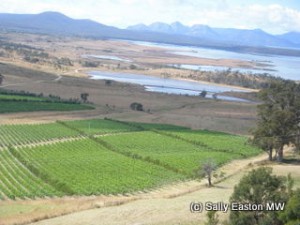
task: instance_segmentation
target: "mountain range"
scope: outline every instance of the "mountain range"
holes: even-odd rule
[[[88,19],[73,19],[57,12],[45,12],[38,14],[16,14],[0,13],[0,31],[28,32],[31,33],[59,35],[68,35],[93,38],[102,39],[120,39],[155,42],[171,44],[185,45],[189,45],[222,49],[243,52],[243,51],[260,53],[265,52],[271,53],[275,51],[278,54],[285,54],[300,55],[300,51],[291,49],[283,51],[281,48],[300,48],[300,33],[293,32],[280,35],[271,35],[259,29],[249,30],[227,28],[213,28],[206,25],[194,25],[190,27],[177,22],[169,24],[158,22],[152,24],[148,26],[141,24],[131,26],[126,29],[120,29],[112,26],[108,26]]]
[[[300,47],[300,33],[292,32],[281,35],[272,35],[260,29],[249,30],[245,29],[221,28],[213,28],[206,25],[194,25],[189,27],[184,25],[179,22],[175,22],[171,24],[168,24],[160,22],[155,22],[148,26],[141,24],[130,26],[126,29],[137,31],[157,32],[176,35],[183,35],[200,38],[220,43],[227,43],[244,46],[284,47]]]

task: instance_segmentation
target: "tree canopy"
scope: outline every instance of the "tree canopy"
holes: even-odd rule
[[[254,137],[252,142],[254,143],[263,149],[268,152],[270,161],[273,159],[273,149],[275,149],[276,157],[278,161],[283,161],[283,149],[285,145],[292,143],[299,149],[300,145],[300,85],[292,81],[284,80],[286,81],[279,81],[271,83],[268,87],[259,92],[259,98],[263,101],[258,107],[258,120],[256,129],[253,132]]]
[[[235,186],[234,191],[230,199],[231,205],[232,203],[260,205],[261,204],[264,206],[271,202],[276,203],[285,203],[288,198],[288,193],[286,185],[286,181],[285,177],[283,177],[272,175],[272,169],[270,168],[262,167],[257,169],[250,172],[242,178],[237,186]],[[278,211],[267,211],[265,207],[264,210],[242,211],[231,211],[230,216],[230,225],[258,225],[267,224],[280,225],[283,223],[279,220]]]

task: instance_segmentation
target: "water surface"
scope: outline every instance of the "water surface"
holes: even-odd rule
[[[207,97],[212,98],[214,94],[231,91],[242,92],[247,92],[245,89],[233,87],[222,86],[211,84],[201,83],[194,81],[179,80],[175,79],[151,76],[139,74],[121,73],[117,73],[97,71],[90,71],[89,76],[93,79],[115,80],[114,81],[129,83],[143,85],[147,91],[158,92],[163,93],[185,95],[192,95],[197,96],[203,91],[207,91]],[[231,97],[223,96],[219,96],[216,98],[220,99],[233,101],[248,102],[248,100]]]
[[[132,62],[131,60],[115,56],[105,55],[96,55],[90,54],[92,55],[82,55],[83,58],[92,58],[101,59],[112,60],[117,61],[128,62]]]
[[[146,46],[151,46],[158,47],[170,50],[169,52],[176,55],[180,55],[196,57],[202,58],[219,59],[234,59],[252,62],[256,63],[257,65],[255,69],[251,69],[243,67],[231,68],[234,70],[238,70],[242,72],[258,74],[263,73],[268,73],[275,76],[279,76],[286,79],[296,80],[300,80],[300,57],[260,54],[241,53],[223,50],[214,49],[197,47],[189,46],[180,46],[167,44],[144,42],[140,42],[131,42],[133,43]],[[192,69],[199,68],[204,71],[223,70],[224,68],[216,66],[200,65],[189,65],[185,64],[182,68]]]

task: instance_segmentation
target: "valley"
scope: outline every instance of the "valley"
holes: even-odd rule
[[[99,24],[79,19],[80,25],[72,25],[74,21],[58,13],[44,13],[28,28],[16,27],[12,30],[2,30],[0,34],[0,72],[1,76],[0,95],[0,225],[31,225],[88,224],[100,225],[123,224],[181,224],[185,225],[204,224],[207,219],[206,213],[190,213],[191,202],[227,202],[244,175],[255,169],[267,166],[272,168],[274,174],[286,177],[290,173],[294,181],[294,190],[300,187],[299,156],[294,145],[284,145],[284,162],[269,161],[266,151],[252,144],[253,130],[259,120],[258,105],[263,102],[259,97],[261,89],[268,88],[272,82],[282,82],[285,78],[298,79],[296,70],[298,65],[297,50],[290,49],[238,46],[220,46],[216,49],[214,43],[192,46],[200,40],[194,36],[187,44],[185,35],[174,42],[171,34],[161,34],[168,42],[150,43],[146,41],[158,39],[150,33],[141,37],[127,31],[105,26],[107,36],[93,36],[87,28],[99,29]],[[39,23],[49,16],[68,24],[68,29],[58,31],[46,27],[50,33],[40,33]],[[203,174],[203,166],[213,161],[212,186],[208,185],[208,174]],[[217,212],[220,224],[229,220],[229,213]],[[86,26],[85,35],[76,35],[79,29]],[[186,42],[185,46],[169,45]],[[112,39],[109,35],[110,31],[115,35]],[[265,56],[257,55],[264,50]],[[280,77],[275,72],[286,74]],[[38,32],[31,32],[34,27]]]

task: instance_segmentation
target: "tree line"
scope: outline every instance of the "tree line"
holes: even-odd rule
[[[266,72],[267,73],[256,73],[254,74],[250,72],[245,73],[243,72],[238,71],[234,71],[230,68],[226,69],[228,70],[216,71],[218,70],[212,71],[203,71],[199,70],[197,71],[193,71],[189,74],[188,78],[195,80],[206,81],[215,83],[228,84],[228,85],[241,86],[241,87],[257,89],[266,88],[269,86],[270,82],[277,81],[282,81],[283,79],[279,77],[274,76]]]

